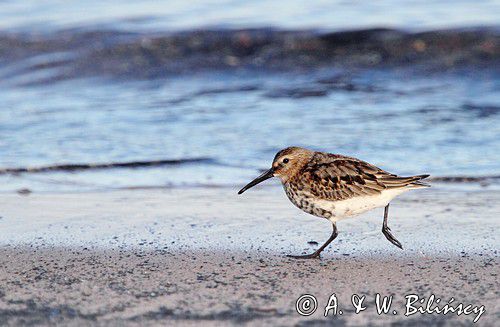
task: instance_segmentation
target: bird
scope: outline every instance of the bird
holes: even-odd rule
[[[332,223],[333,231],[327,241],[311,254],[303,255],[288,255],[288,257],[299,259],[306,259],[319,258],[321,253],[338,235],[337,222],[348,217],[352,217],[376,208],[384,207],[384,214],[382,226],[382,232],[389,242],[403,250],[402,244],[393,236],[387,223],[390,203],[395,197],[410,190],[429,187],[431,186],[421,181],[431,175],[427,174],[403,177],[386,171],[362,160],[344,155],[315,151],[300,147],[292,146],[281,150],[275,155],[271,168],[266,171],[243,187],[237,194],[241,194],[250,188],[274,176],[280,179],[288,199],[297,207],[305,212],[318,217],[327,219]]]

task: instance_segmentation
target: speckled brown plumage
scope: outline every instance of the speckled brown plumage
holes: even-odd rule
[[[298,147],[289,147],[278,152],[273,161],[272,168],[248,184],[240,190],[239,194],[265,180],[272,177],[278,177],[282,182],[286,195],[295,206],[308,213],[332,221],[333,227],[333,233],[329,240],[315,252],[310,255],[293,257],[308,258],[318,257],[320,252],[337,236],[336,222],[346,217],[354,216],[377,207],[385,206],[383,226],[382,230],[387,239],[396,246],[402,248],[401,244],[390,232],[387,221],[389,202],[398,195],[411,189],[429,187],[420,181],[430,175],[423,175],[402,177],[379,168],[371,164],[353,157],[314,151]]]
[[[309,193],[314,197],[320,198],[326,200],[337,201],[349,199],[354,197],[374,195],[380,194],[384,189],[409,187],[412,183],[416,186],[422,186],[424,184],[417,182],[429,175],[425,175],[406,177],[401,177],[383,170],[373,165],[358,159],[341,155],[332,154],[320,152],[315,152],[309,161],[295,174],[285,183],[285,187]]]

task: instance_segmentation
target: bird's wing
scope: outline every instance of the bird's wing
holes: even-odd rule
[[[404,187],[416,180],[415,177],[400,177],[385,171],[373,165],[358,159],[344,156],[321,153],[317,153],[312,159],[309,164],[304,167],[297,178],[301,180],[303,188],[314,196],[325,200],[338,201],[360,196],[378,195],[384,190],[390,188]],[[305,181],[312,181],[308,183]]]

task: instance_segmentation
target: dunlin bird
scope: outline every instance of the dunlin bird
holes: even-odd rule
[[[371,164],[355,158],[341,155],[313,151],[298,147],[289,147],[278,152],[273,161],[271,168],[242,188],[237,194],[241,194],[248,189],[272,177],[277,177],[281,180],[286,194],[293,204],[309,214],[330,220],[333,226],[333,231],[329,239],[317,250],[312,254],[296,256],[288,255],[295,258],[316,258],[338,235],[336,222],[342,219],[360,214],[378,207],[385,207],[382,232],[391,243],[402,249],[402,245],[392,234],[387,224],[389,205],[390,201],[398,195],[410,190],[430,186],[420,181],[430,175],[422,175],[403,177],[385,171]]]

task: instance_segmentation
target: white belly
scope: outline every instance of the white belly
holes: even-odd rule
[[[380,207],[384,207],[396,196],[409,190],[410,189],[398,188],[400,189],[384,190],[378,195],[358,197],[340,201],[336,201],[318,200],[314,201],[314,205],[331,213],[333,215],[328,219],[334,222],[363,213],[372,209]]]

